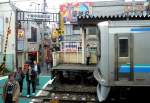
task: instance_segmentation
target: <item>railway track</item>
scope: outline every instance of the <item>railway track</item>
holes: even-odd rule
[[[44,91],[48,92],[48,95],[42,96],[43,95],[35,96],[31,96],[30,99],[34,99],[34,102],[32,103],[50,103],[50,99],[51,101],[52,99],[51,95],[53,94],[56,97],[58,97],[60,103],[98,103],[96,97],[95,87],[91,86],[73,85],[61,84],[63,85],[57,85],[54,87],[50,87],[53,85],[49,85],[44,89],[41,90]],[[124,94],[120,94],[120,92],[116,90],[115,89],[111,95],[111,92],[108,98],[104,103],[125,103],[138,102],[143,103],[149,101],[149,95],[145,94],[146,92],[148,93],[150,92],[150,88],[148,87],[145,87],[141,88],[131,88],[127,93],[121,92]],[[20,98],[22,98],[26,99],[28,97],[24,96],[20,96]],[[0,96],[2,95],[1,93]],[[81,89],[82,88],[84,89]]]
[[[77,85],[73,84],[74,85],[66,84],[56,84],[55,86],[52,85],[48,85],[46,89],[47,90],[49,90],[49,95],[48,97],[50,98],[46,98],[42,100],[44,101],[42,102],[47,103],[52,99],[52,95],[58,98],[60,102],[61,103],[95,103],[96,99],[96,87],[94,86]]]

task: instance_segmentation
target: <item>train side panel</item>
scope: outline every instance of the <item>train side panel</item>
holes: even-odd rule
[[[119,26],[114,26],[114,23],[115,25],[117,21],[109,23],[109,76],[109,82],[108,80],[109,85],[116,86],[114,85],[123,86],[149,86],[150,84],[150,82],[148,82],[150,77],[150,55],[149,57],[150,49],[150,45],[149,47],[150,41],[149,42],[150,34],[149,36],[150,31],[150,28],[147,23],[147,21],[145,21],[145,25],[144,26],[144,21],[130,22],[125,22]],[[124,40],[127,40],[128,42],[128,47],[126,47],[127,50],[127,48],[129,49],[125,52],[128,52],[128,56],[122,56],[122,58],[119,54],[120,52],[120,48],[121,48],[119,43],[122,43],[118,40],[122,40],[120,41],[125,42]],[[115,64],[117,62],[118,62],[118,78],[119,79],[115,80],[115,74],[116,76],[115,69],[116,69]],[[132,75],[130,72],[131,67],[130,67],[133,62],[132,69],[134,69]],[[117,36],[118,41],[116,43],[116,34],[118,37]],[[117,55],[116,52],[116,47],[117,49]],[[133,80],[130,79],[132,76]],[[119,60],[116,61],[116,58],[117,59]],[[124,51],[123,49],[122,53]]]
[[[97,95],[100,102],[106,100],[109,93],[111,87],[120,86],[150,86],[150,39],[149,41],[150,35],[150,26],[149,21],[139,20],[137,21],[110,21],[100,22],[98,25],[99,31],[98,37],[101,37],[100,38],[99,42],[100,46],[98,46],[100,50],[101,56],[100,60],[98,62],[97,68],[94,72],[94,76],[98,82],[99,83],[97,87]]]

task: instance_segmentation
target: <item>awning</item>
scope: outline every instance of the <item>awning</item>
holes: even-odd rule
[[[108,20],[113,21],[128,20],[150,20],[150,15],[118,15],[104,16],[98,16],[90,15],[87,15],[83,16],[78,16],[78,23],[81,25],[86,25],[90,24],[91,25],[95,25],[99,22],[106,21],[110,21]]]

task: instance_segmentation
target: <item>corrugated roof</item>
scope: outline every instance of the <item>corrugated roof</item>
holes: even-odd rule
[[[78,20],[88,20],[86,19],[90,20],[94,19],[99,20],[116,20],[133,19],[148,19],[150,18],[148,14],[146,14],[147,12],[145,8],[144,10],[144,3],[143,1],[137,2],[138,1],[134,2],[126,2],[123,0],[120,0],[112,2],[108,1],[102,2],[103,1],[97,2],[93,2],[92,11],[93,15],[78,16]],[[132,12],[134,4],[138,6],[134,7],[135,11],[133,13],[133,10]],[[142,8],[143,6],[143,9],[140,9],[138,8]]]
[[[126,19],[130,20],[134,19],[132,20],[137,19],[150,19],[150,15],[146,14],[147,15],[115,15],[111,16],[113,15],[109,16],[98,16],[90,15],[82,16],[78,16],[78,20],[88,20],[92,19],[95,20],[93,19],[102,20],[122,20]]]
[[[87,16],[78,16],[78,24],[85,25],[97,25],[98,22],[107,21],[119,21],[124,20],[122,21],[129,20],[150,20],[150,15],[128,15],[130,16],[126,15],[121,15],[107,16],[91,16],[85,15]]]

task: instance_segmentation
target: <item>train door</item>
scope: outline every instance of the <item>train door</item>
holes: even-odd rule
[[[131,34],[116,34],[115,37],[115,79],[116,81],[121,80],[133,80],[134,75],[133,74],[133,35]]]

